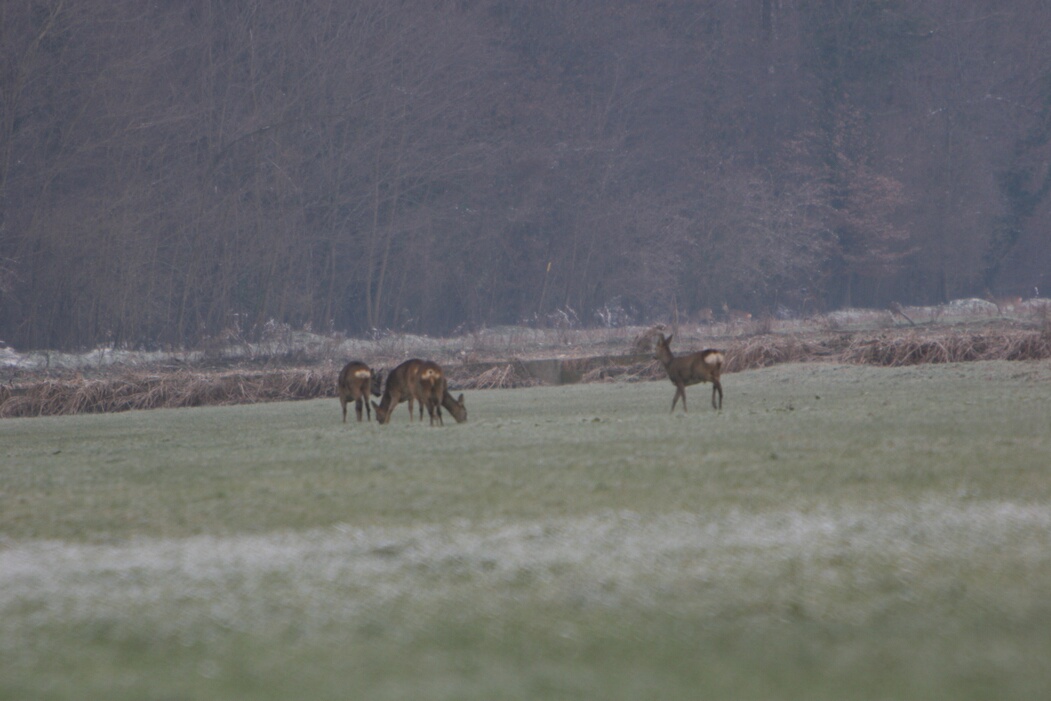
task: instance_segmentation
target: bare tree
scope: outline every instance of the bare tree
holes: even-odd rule
[[[437,332],[490,323],[541,322],[557,311],[587,323],[616,300],[641,320],[683,309],[804,307],[802,300],[883,305],[991,289],[1015,296],[1041,284],[1051,255],[1038,223],[1051,209],[1047,149],[1047,6],[1027,0],[991,12],[980,0],[889,0],[710,3],[565,0],[401,3],[372,0],[274,4],[250,0],[145,5],[127,0],[44,0],[0,5],[0,254],[0,337],[21,346],[189,343],[220,335],[250,336],[282,324],[359,333],[388,327]]]

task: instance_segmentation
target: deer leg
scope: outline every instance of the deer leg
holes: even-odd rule
[[[342,411],[343,423],[346,423],[347,413],[347,402],[346,398],[341,395],[340,400]]]
[[[683,403],[685,413],[686,407],[685,387],[681,385],[676,385],[677,389],[674,397],[672,406],[671,411],[674,412],[675,407],[681,395]]]
[[[395,410],[402,400],[401,393],[396,387],[387,394],[389,398],[389,404],[385,414],[381,423],[385,424],[389,424],[393,416]],[[374,405],[377,411],[377,417],[379,417],[379,405]],[[410,407],[411,405],[411,396],[410,398]],[[410,410],[410,418],[411,416],[411,408]]]
[[[718,379],[713,379],[712,402],[713,408],[721,410],[723,394],[721,383]],[[718,392],[718,407],[716,404],[716,392]]]
[[[366,392],[366,394],[361,401],[364,405],[368,419],[371,423],[371,410],[369,396]],[[360,419],[360,409],[359,411],[359,421]]]

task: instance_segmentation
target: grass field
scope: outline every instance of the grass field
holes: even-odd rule
[[[469,423],[435,428],[409,422],[403,405],[389,427],[341,422],[337,400],[0,421],[0,699],[605,699],[1036,699],[1051,695],[1051,363],[991,362],[887,369],[819,364],[789,365],[726,376],[724,411],[710,410],[708,385],[688,389],[691,413],[670,415],[671,383],[603,384],[468,392]]]

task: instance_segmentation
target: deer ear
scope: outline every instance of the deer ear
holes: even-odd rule
[[[462,392],[457,399],[457,403],[463,405],[464,403],[464,395]]]
[[[666,344],[670,344],[670,342],[672,339],[674,334],[672,334],[665,338],[664,341]]]

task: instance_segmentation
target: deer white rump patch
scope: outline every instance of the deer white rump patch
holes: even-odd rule
[[[371,373],[367,370],[362,369],[355,371],[354,376],[361,379],[369,378]]]
[[[724,361],[724,357],[722,353],[714,353],[707,355],[704,359],[706,364],[712,366],[721,365]]]

